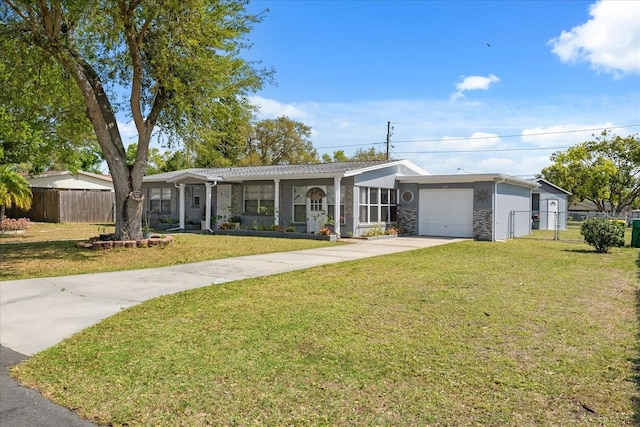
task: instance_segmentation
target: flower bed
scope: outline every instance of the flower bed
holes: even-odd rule
[[[0,222],[0,234],[9,234],[24,233],[31,225],[30,219],[24,218],[14,219],[4,216]]]
[[[219,235],[253,236],[260,237],[271,237],[295,239],[304,239],[319,240],[336,241],[338,240],[338,236],[334,234],[329,235],[293,232],[261,230],[231,229],[216,229],[214,234]]]

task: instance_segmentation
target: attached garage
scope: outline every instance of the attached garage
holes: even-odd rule
[[[467,238],[483,241],[498,241],[529,234],[531,230],[531,191],[538,187],[539,183],[501,174],[457,174],[455,175],[432,175],[412,177],[398,177],[400,200],[398,211],[399,222],[407,232],[425,236],[433,236]]]
[[[418,235],[450,237],[474,238],[473,221],[473,189],[419,189],[419,226]]]

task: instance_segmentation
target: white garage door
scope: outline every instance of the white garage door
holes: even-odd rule
[[[473,189],[421,189],[419,195],[419,235],[473,238]]]

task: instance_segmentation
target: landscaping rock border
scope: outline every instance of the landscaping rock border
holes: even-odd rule
[[[119,241],[120,240],[112,240],[103,241],[98,238],[99,237],[91,238],[88,242],[84,241],[77,242],[76,245],[80,248],[93,250],[121,248],[131,248],[148,247],[164,245],[172,243],[174,239],[172,235],[166,236],[152,236],[148,239]]]

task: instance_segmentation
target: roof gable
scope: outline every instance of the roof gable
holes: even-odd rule
[[[571,195],[572,193],[542,178],[539,178],[534,181],[540,184],[545,184],[555,189],[568,195]]]

